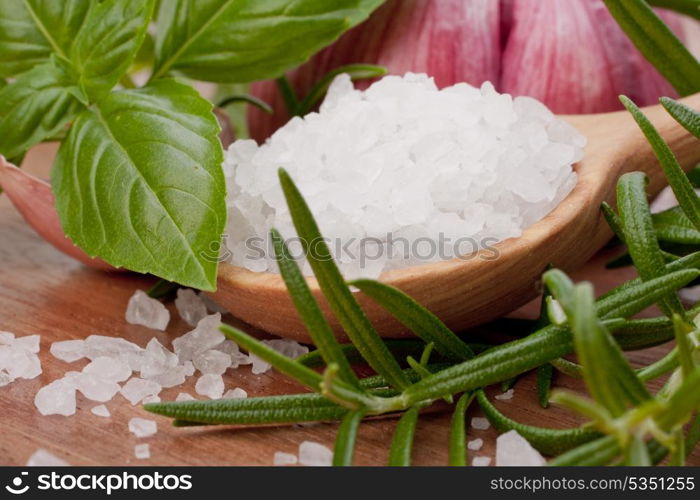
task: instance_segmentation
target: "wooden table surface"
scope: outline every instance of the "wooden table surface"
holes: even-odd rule
[[[138,406],[133,406],[120,395],[106,404],[113,416],[108,419],[93,415],[89,410],[99,404],[78,396],[78,410],[75,416],[42,416],[33,405],[34,397],[39,388],[71,370],[80,370],[86,362],[64,363],[49,355],[50,344],[58,340],[79,339],[95,334],[123,337],[144,347],[154,335],[169,348],[171,340],[189,330],[169,303],[173,320],[165,333],[127,324],[123,318],[127,301],[136,289],[150,287],[152,279],[128,273],[105,274],[88,269],[66,257],[41,240],[21,219],[5,196],[0,196],[0,330],[13,331],[17,336],[41,333],[41,360],[44,374],[33,380],[20,380],[0,389],[0,412],[2,424],[0,435],[0,465],[24,465],[35,450],[42,447],[74,465],[271,465],[275,451],[296,453],[300,443],[308,439],[332,447],[337,424],[325,424],[271,428],[172,428],[168,419],[149,414]],[[567,411],[554,407],[544,410],[539,407],[534,390],[534,377],[530,374],[517,381],[513,400],[495,402],[497,407],[507,415],[525,423],[551,427],[567,427],[579,424],[581,420]],[[446,464],[450,413],[422,415],[418,426],[413,455],[415,465],[442,465]],[[395,420],[378,420],[362,424],[354,461],[359,465],[385,465]],[[248,366],[227,372],[227,388],[243,387],[252,397],[303,391],[299,385],[272,371],[262,375],[252,375]],[[599,293],[632,276],[632,271],[603,272],[602,265],[608,256],[600,255],[575,275],[575,279],[592,279]],[[23,166],[30,171],[46,175],[54,147],[43,145],[30,152]],[[128,420],[136,416],[154,419],[158,424],[158,433],[151,438],[138,439],[127,430]],[[468,428],[468,439],[482,438],[486,444],[475,455],[494,457],[496,433],[493,428],[484,431]],[[669,346],[631,353],[630,358],[634,363],[647,363],[661,356]],[[173,400],[181,390],[194,395],[195,377],[190,377],[184,386],[165,390],[160,394],[164,401]],[[149,442],[151,450],[151,460],[135,460],[134,444]],[[555,386],[581,390],[581,383],[559,374],[555,380]],[[688,462],[700,466],[700,450],[696,449]],[[469,411],[468,418],[481,415],[475,404]],[[490,393],[498,394],[497,388],[490,388]],[[226,316],[225,321],[235,322],[234,318]]]

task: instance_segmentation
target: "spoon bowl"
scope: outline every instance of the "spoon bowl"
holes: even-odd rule
[[[402,290],[441,318],[452,330],[459,331],[487,322],[510,312],[534,298],[540,292],[540,277],[549,264],[566,271],[573,271],[590,259],[612,236],[599,208],[604,201],[615,207],[615,185],[620,176],[631,171],[644,171],[649,177],[648,193],[655,196],[665,185],[666,181],[650,146],[628,111],[601,114],[561,116],[588,138],[583,160],[574,166],[578,176],[577,184],[567,198],[545,217],[525,230],[521,236],[502,241],[494,246],[498,253],[496,259],[491,249],[460,258],[389,271],[382,274],[379,280]],[[281,276],[273,273],[257,273],[222,262],[219,272],[217,292],[211,294],[216,301],[243,321],[271,333],[309,343],[310,338],[293,305]],[[678,124],[661,105],[642,109],[673,150],[684,169],[700,163],[700,149],[695,138]],[[361,293],[356,293],[358,301],[380,334],[386,337],[404,337],[412,334],[386,311]],[[325,301],[315,279],[309,278],[309,284],[339,339],[347,339]],[[693,109],[700,109],[700,93],[681,100]]]

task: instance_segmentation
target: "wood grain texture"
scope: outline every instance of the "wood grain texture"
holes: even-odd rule
[[[233,429],[224,427],[176,429],[170,426],[168,419],[148,414],[140,408],[132,406],[119,395],[106,405],[113,414],[108,420],[91,414],[90,409],[98,404],[79,396],[77,413],[74,417],[41,416],[32,404],[37,389],[71,370],[81,369],[85,361],[69,364],[56,360],[48,352],[51,342],[84,337],[94,333],[123,337],[144,346],[153,335],[166,344],[189,329],[175,314],[166,334],[125,323],[124,314],[127,301],[136,289],[149,287],[153,280],[131,274],[106,274],[88,269],[66,257],[40,239],[23,222],[4,196],[0,196],[0,330],[14,331],[17,335],[42,334],[40,358],[45,372],[35,380],[19,381],[0,389],[0,465],[23,465],[36,449],[42,447],[75,465],[270,465],[275,451],[295,453],[302,440],[314,440],[332,447],[337,424],[325,424],[283,428]],[[506,414],[525,423],[555,427],[575,426],[581,420],[559,408],[542,409],[538,407],[533,375],[526,375],[515,385],[515,398],[509,401],[496,401],[496,405]],[[446,465],[450,414],[423,415],[419,423],[414,450],[414,463],[418,465]],[[381,420],[364,423],[359,432],[355,463],[361,465],[384,465],[395,420]],[[242,387],[253,397],[302,391],[298,385],[273,372],[259,376],[252,375],[248,366],[227,374],[227,388]],[[600,293],[632,275],[630,269],[603,273],[602,264],[607,257],[601,254],[575,277],[594,279]],[[128,420],[136,415],[158,421],[159,431],[153,438],[138,439],[128,432]],[[52,154],[52,146],[41,146],[30,153],[24,166],[32,171],[46,173],[47,158]],[[484,438],[484,448],[475,454],[493,457],[496,432],[492,429],[481,431],[469,428],[468,439]],[[636,364],[647,363],[661,356],[667,346],[634,353],[631,358]],[[141,441],[151,443],[151,460],[134,460],[133,446]],[[194,395],[194,376],[183,387],[162,391],[163,400],[173,400],[181,389]],[[556,386],[580,390],[580,383],[563,376],[557,376]],[[696,450],[689,463],[700,466],[700,450]],[[481,413],[473,406],[468,412],[468,420]],[[509,333],[494,331],[486,334],[495,336]],[[532,314],[531,306],[519,314]],[[226,322],[236,323],[235,319],[227,315]]]
[[[639,169],[650,175],[649,192],[656,195],[664,185],[663,176],[650,147],[629,113],[622,111],[597,115],[581,115],[564,117],[588,138],[584,160],[575,166],[579,181],[571,194],[546,217],[529,228],[519,237],[494,245],[500,254],[495,260],[491,249],[463,258],[389,271],[382,275],[382,280],[403,290],[436,314],[452,329],[461,330],[497,318],[530,300],[537,294],[540,275],[550,263],[567,271],[579,268],[610,238],[611,234],[598,209],[604,200],[613,205],[616,182],[620,175]],[[214,295],[219,302],[245,321],[267,331],[301,340],[308,340],[308,336],[290,300],[282,279],[276,274],[254,272],[224,263],[219,271],[219,289]],[[684,167],[690,167],[700,162],[700,150],[694,137],[674,121],[660,105],[644,109],[646,113],[673,149]],[[390,337],[406,335],[406,330],[388,313],[360,293],[358,299],[381,334]],[[312,279],[311,284],[337,334],[342,337],[342,331],[322,299],[318,286]],[[700,110],[700,94],[686,98],[685,103]]]

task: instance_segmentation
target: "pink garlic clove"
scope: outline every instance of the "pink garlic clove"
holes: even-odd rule
[[[554,0],[512,0],[509,17],[512,24],[504,51],[502,63],[503,72],[499,90],[516,95],[526,95],[541,100],[556,113],[578,114],[603,112],[620,109],[618,94],[626,94],[640,105],[655,103],[661,95],[675,96],[673,89],[633,45],[609,13],[601,0],[572,0],[565,2]],[[678,17],[662,13],[663,19],[673,27],[678,24]]]
[[[54,206],[54,197],[49,184],[45,181],[27,173],[7,161],[4,157],[0,154],[0,186],[26,221],[41,237],[63,253],[72,257],[88,266],[102,270],[123,270],[114,267],[98,258],[91,258],[82,250],[71,242],[62,231],[59,218]]]
[[[499,35],[499,2],[495,0],[390,0],[372,14],[369,20],[346,33],[338,41],[315,56],[307,63],[289,74],[289,80],[302,99],[315,83],[328,72],[341,66],[353,63],[364,63],[385,66],[391,74],[403,74],[407,72],[424,72],[434,77],[440,88],[464,81],[477,86],[486,80],[498,82],[500,49]],[[251,92],[273,106],[273,116],[253,107],[249,111],[251,137],[262,142],[289,119],[274,81],[265,81],[252,84]],[[364,88],[369,82],[361,82],[357,87]]]

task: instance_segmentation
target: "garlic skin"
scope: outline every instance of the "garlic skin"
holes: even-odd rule
[[[90,267],[102,270],[119,270],[100,259],[89,256],[64,235],[54,204],[54,196],[48,183],[41,179],[31,175],[9,162],[0,154],[0,185],[8,197],[25,220],[40,236],[60,251]]]
[[[609,13],[601,0],[388,0],[367,21],[346,33],[335,43],[311,58],[309,62],[286,75],[302,99],[314,83],[329,71],[350,63],[365,63],[385,66],[391,74],[401,75],[407,72],[426,73],[433,77],[440,88],[463,82],[479,87],[486,80],[491,81],[499,92],[534,97],[559,114],[597,113],[622,109],[617,95],[626,94],[641,106],[655,103],[661,95],[676,96],[672,88],[636,49]],[[251,106],[249,113],[251,137],[261,143],[289,119],[274,81],[263,81],[251,85],[251,93],[272,105],[275,115],[269,115]],[[672,30],[691,46],[699,33],[678,14],[656,10]],[[369,82],[363,82],[357,87],[364,88]]]

